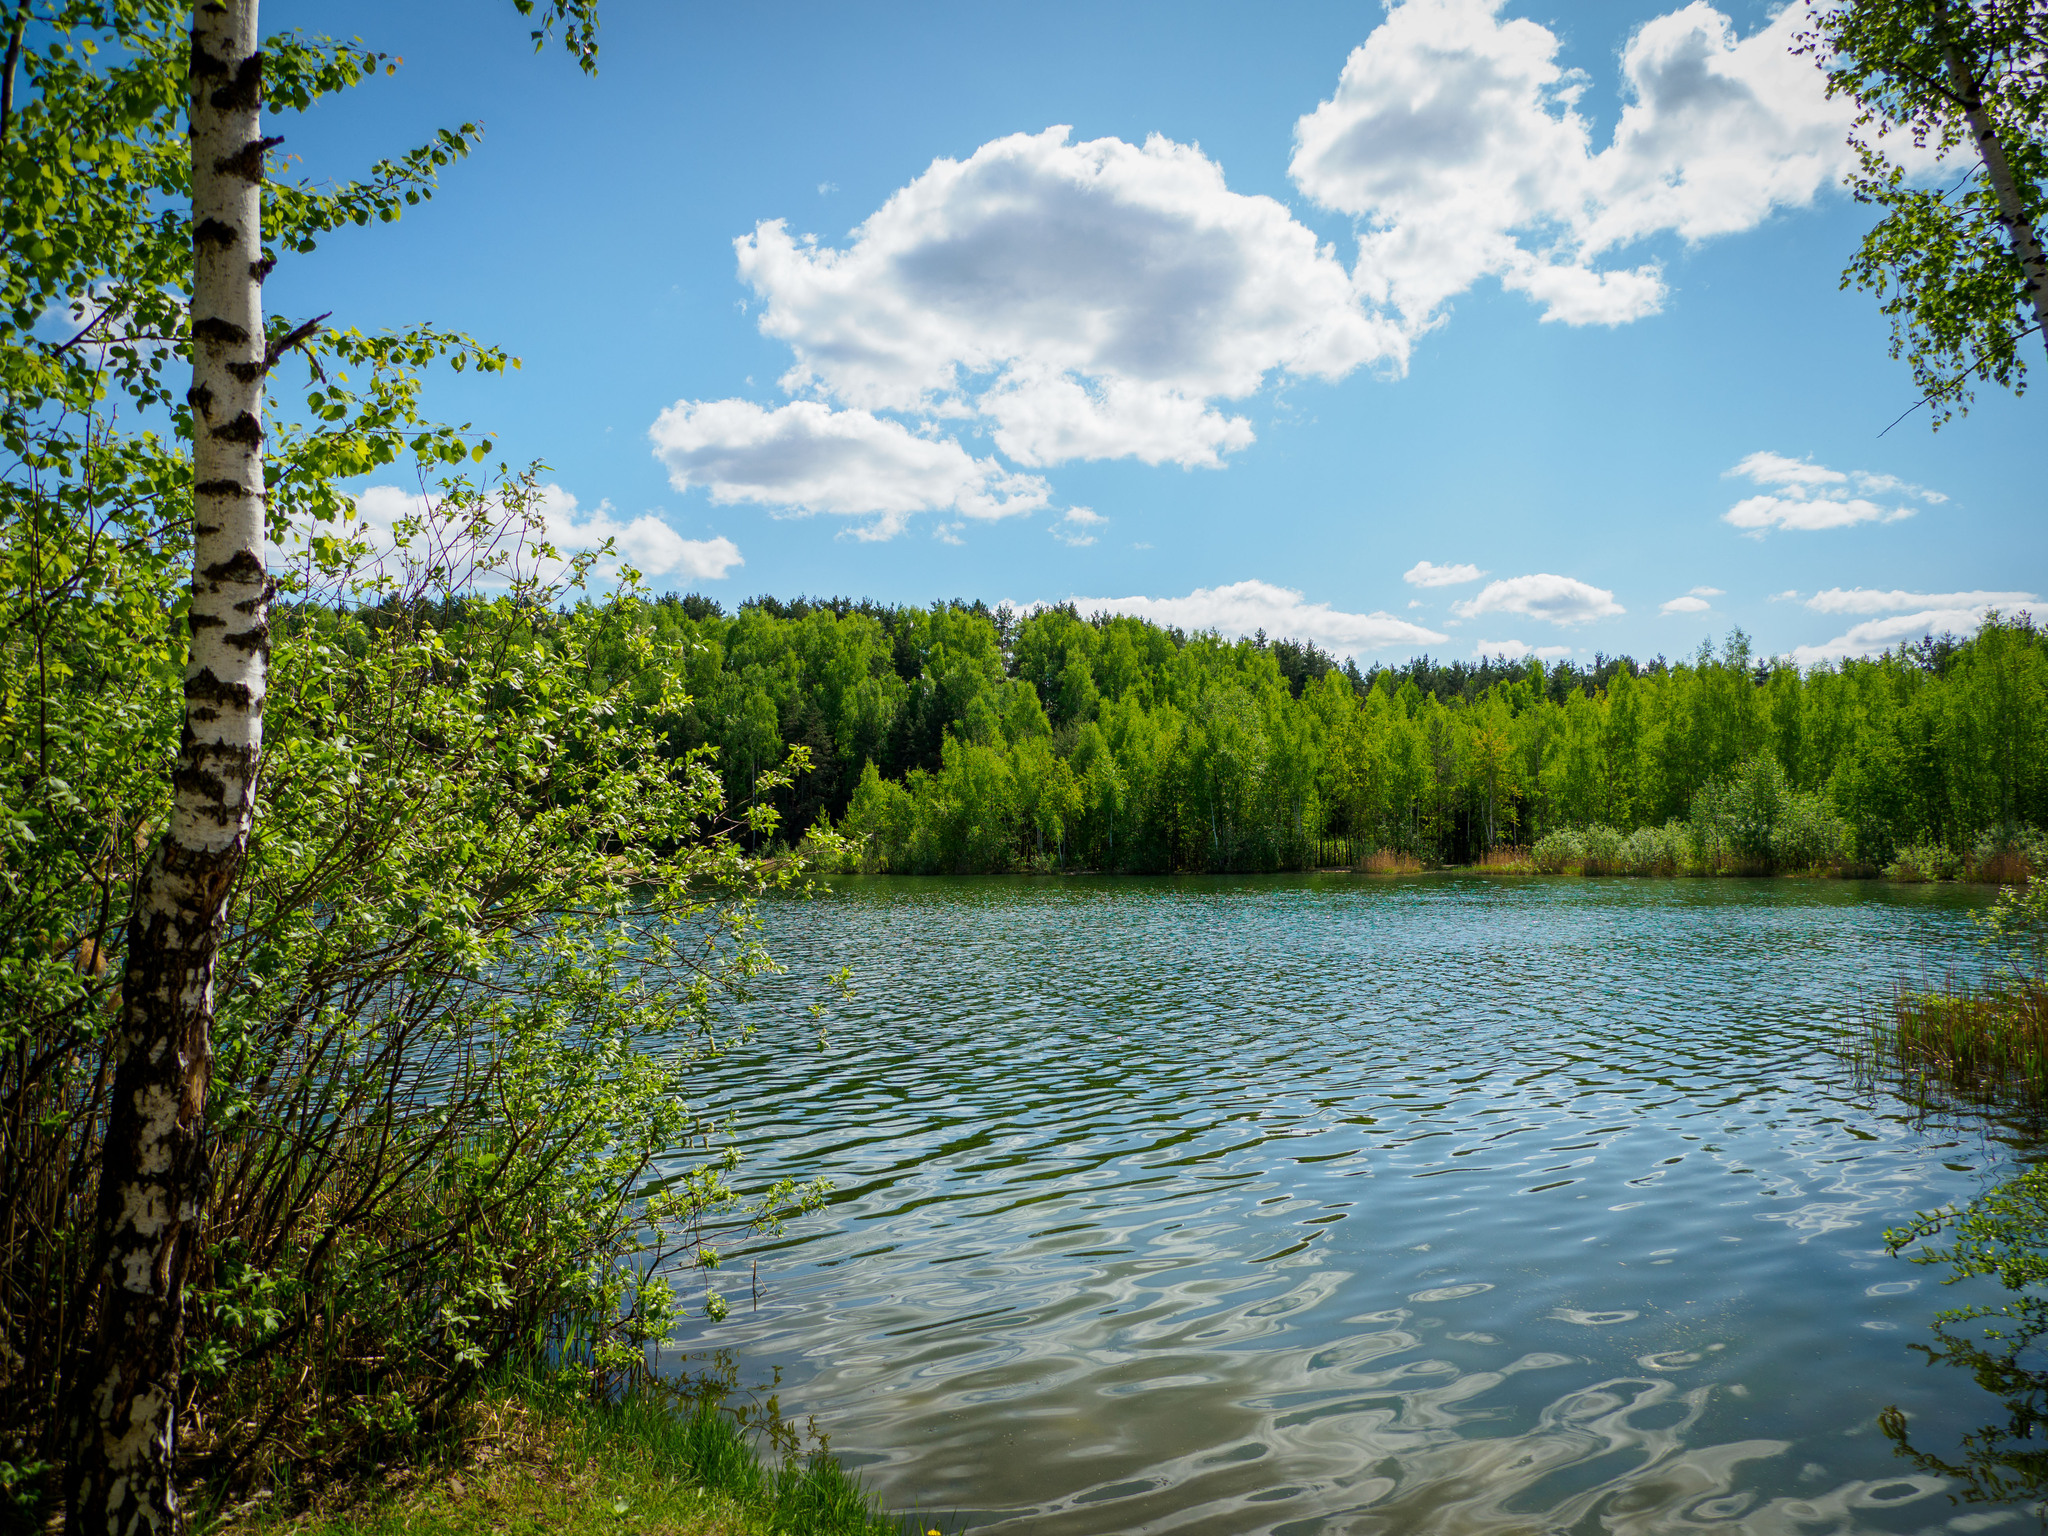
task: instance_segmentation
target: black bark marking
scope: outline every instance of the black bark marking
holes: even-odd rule
[[[209,582],[230,581],[252,582],[264,580],[266,573],[262,562],[250,549],[238,549],[228,560],[213,564],[198,572],[201,578]]]
[[[187,700],[226,704],[238,708],[247,708],[254,696],[248,685],[240,682],[224,682],[209,668],[204,668],[185,680],[183,692]]]
[[[188,628],[195,633],[203,628],[225,626],[226,620],[218,616],[188,611]]]
[[[259,284],[263,283],[275,265],[277,259],[273,256],[269,256],[250,264],[251,277]]]
[[[223,111],[248,110],[259,105],[262,98],[262,85],[265,55],[259,50],[246,57],[235,70],[232,80],[214,91],[209,99],[211,107]]]
[[[265,622],[243,631],[222,636],[224,644],[250,654],[268,654],[270,635],[269,625]]]
[[[266,365],[246,362],[231,362],[226,365],[226,370],[239,381],[246,384],[253,383],[263,375]]]
[[[245,443],[251,446],[260,446],[263,441],[262,428],[254,415],[244,411],[236,419],[224,426],[213,430],[211,434],[218,441]]]
[[[222,175],[231,175],[253,183],[263,182],[263,158],[268,149],[284,142],[282,135],[251,140],[233,155],[223,157],[216,161],[215,170]]]
[[[224,77],[230,73],[225,62],[208,52],[195,40],[191,49],[190,74],[193,79]]]
[[[195,485],[195,496],[222,496],[245,497],[254,494],[240,482],[232,480],[209,480]],[[216,531],[208,528],[207,532]]]
[[[199,415],[210,417],[213,403],[212,391],[204,385],[196,385],[188,390],[188,402]]]
[[[234,346],[246,345],[249,340],[249,334],[245,329],[218,317],[210,317],[196,322],[193,327],[194,339]]]
[[[226,247],[239,243],[240,236],[236,228],[217,219],[209,217],[193,229],[193,241],[195,246],[211,243]]]

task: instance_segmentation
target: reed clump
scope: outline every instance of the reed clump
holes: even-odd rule
[[[1421,872],[1423,868],[1421,861],[1413,854],[1399,849],[1381,848],[1367,854],[1355,865],[1359,872],[1374,874],[1408,874]]]
[[[2007,963],[1979,981],[1951,978],[1939,987],[1898,985],[1885,1008],[1872,1011],[1853,1054],[1865,1079],[1886,1083],[1917,1102],[1950,1096],[2038,1117],[2048,1110],[2048,879],[2032,878],[2023,886],[2005,886],[1994,906],[1975,916],[1981,943],[2004,951]]]
[[[1937,987],[1897,986],[1887,1005],[1869,1019],[1857,1063],[1867,1075],[1906,1090],[1908,1098],[1952,1097],[2014,1109],[2032,1116],[2048,1110],[2048,986],[2038,977],[1997,977],[1978,983],[1952,981]]]

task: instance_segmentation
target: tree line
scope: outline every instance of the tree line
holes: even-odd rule
[[[771,802],[782,844],[828,826],[849,838],[861,868],[926,873],[1068,868],[1134,872],[1271,870],[1318,862],[1330,840],[1434,863],[1466,863],[1567,830],[1721,823],[1731,796],[1759,785],[1821,823],[1814,862],[1883,867],[1908,847],[1967,850],[1986,837],[2048,821],[2048,636],[2027,615],[1991,616],[1973,636],[1929,636],[1884,655],[1808,668],[1758,654],[1740,630],[1682,660],[1407,662],[1364,669],[1302,642],[1188,633],[1137,618],[1051,607],[1025,614],[970,601],[898,606],[856,601],[754,599],[730,613],[698,595],[638,601],[627,624],[689,659],[683,679],[605,675],[648,696],[662,683],[689,697],[663,724],[674,753],[709,753],[734,804],[761,803],[753,778],[801,748]]]

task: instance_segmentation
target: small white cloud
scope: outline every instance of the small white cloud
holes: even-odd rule
[[[1819,531],[1852,526],[1866,522],[1891,523],[1913,516],[1915,509],[1901,506],[1884,507],[1863,498],[1815,499],[1762,495],[1744,499],[1723,515],[1723,520],[1759,539],[1772,528],[1799,531]]]
[[[1789,487],[1799,491],[1809,492],[1847,483],[1849,477],[1845,473],[1806,461],[1797,460],[1769,451],[1758,451],[1749,455],[1725,473],[1730,476],[1743,476],[1758,484]]]
[[[1076,597],[1071,600],[1082,614],[1104,611],[1137,616],[1190,630],[1215,630],[1232,637],[1249,636],[1263,629],[1269,637],[1308,640],[1336,654],[1356,656],[1443,642],[1447,636],[1383,612],[1355,613],[1337,609],[1326,603],[1308,603],[1301,592],[1254,579],[1196,591],[1183,598],[1133,596],[1117,598]]]
[[[2023,591],[1996,591],[1980,590],[1943,593],[1919,593],[1896,589],[1883,590],[1860,588],[1832,588],[1817,593],[1806,601],[1805,606],[1817,612],[1870,614],[1907,610],[1945,609],[1966,610],[1979,613],[1988,608],[2012,609],[2037,601],[2035,594]]]
[[[1725,595],[1725,590],[1709,586],[1696,586],[1689,590],[1690,595],[1710,598]]]
[[[901,532],[912,514],[925,511],[953,512],[973,519],[993,519],[1030,512],[1046,504],[1051,490],[1041,478],[1011,473],[993,459],[974,459],[953,439],[918,436],[897,422],[862,411],[835,411],[817,402],[799,401],[771,410],[745,400],[681,401],[661,413],[649,435],[676,489],[705,488],[715,504],[750,502],[768,506],[779,515],[827,513],[875,519],[853,533],[863,539],[886,539]]]
[[[1486,573],[1475,565],[1467,564],[1438,565],[1423,559],[1403,574],[1403,581],[1418,587],[1431,588],[1468,583],[1476,580]]]
[[[1475,641],[1472,654],[1477,659],[1503,657],[1511,661],[1519,661],[1534,657],[1545,660],[1561,659],[1572,655],[1572,647],[1564,645],[1533,647],[1518,639]]]
[[[933,537],[940,542],[955,546],[964,546],[965,541],[962,535],[965,525],[961,521],[937,523],[933,529]]]
[[[1837,588],[1820,591],[1804,604],[1816,612],[1840,614],[1886,614],[1851,626],[1845,633],[1817,645],[1795,647],[1792,657],[1802,665],[1879,652],[1923,635],[1947,632],[1969,633],[1981,623],[1988,609],[2015,610],[2037,601],[2034,593],[1977,591],[1942,593],[1915,593],[1902,590],[1848,589]]]
[[[1801,593],[1796,589],[1787,589],[1781,592],[1770,594],[1767,600],[1774,603],[1783,601],[1800,599]]]
[[[1712,604],[1701,596],[1688,594],[1667,601],[1660,605],[1660,612],[1667,615],[1698,613],[1708,611]]]
[[[836,192],[840,189],[835,182],[825,181],[817,184],[817,193],[822,196]]]
[[[1893,476],[1860,471],[1845,472],[1767,451],[1753,452],[1724,474],[1728,477],[1740,476],[1772,490],[1740,501],[1723,515],[1723,520],[1759,539],[1773,528],[1802,531],[1816,531],[1872,523],[1891,523],[1913,516],[1917,509],[1895,501],[1886,506],[1868,498],[1872,496],[1901,497],[1936,504],[1947,501],[1945,494],[1905,482]]]
[[[1068,509],[1050,530],[1053,536],[1072,547],[1085,547],[1097,542],[1096,530],[1106,525],[1110,519],[1084,506],[1075,506]]]
[[[1456,616],[1468,619],[1491,613],[1512,613],[1565,626],[1623,614],[1626,610],[1614,600],[1612,592],[1571,578],[1545,572],[1491,582],[1472,598],[1454,605]]]

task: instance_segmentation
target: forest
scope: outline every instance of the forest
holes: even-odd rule
[[[731,614],[694,595],[627,599],[616,611],[621,647],[608,677],[647,701],[679,689],[689,701],[660,722],[672,749],[714,759],[734,805],[755,802],[754,778],[800,748],[773,800],[774,841],[788,847],[826,827],[848,838],[847,861],[868,872],[955,873],[1060,869],[1117,872],[1262,871],[1391,856],[1424,864],[1482,863],[1524,849],[1546,868],[1592,861],[1623,871],[1905,868],[1952,875],[2048,823],[2048,636],[2026,615],[1990,615],[1974,636],[1929,636],[1880,657],[1809,668],[1756,654],[1740,630],[1684,659],[1439,663],[1427,657],[1364,671],[1303,642],[1200,634],[1060,605],[1025,613],[958,601],[919,607],[836,600],[749,600]],[[634,677],[624,637],[636,631],[689,658],[686,678]]]

